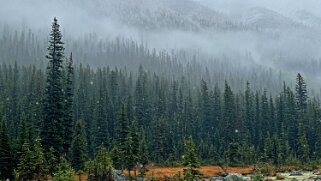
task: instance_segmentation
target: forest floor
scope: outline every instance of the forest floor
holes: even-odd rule
[[[147,167],[148,171],[145,176],[147,178],[155,178],[158,180],[164,180],[165,178],[172,177],[176,175],[180,175],[182,178],[184,167],[159,167],[150,165],[148,166]],[[218,176],[223,173],[224,173],[224,171],[221,167],[217,166],[203,166],[198,169],[199,170],[200,170],[203,175],[203,177],[209,177]],[[253,169],[252,165],[247,167],[227,167],[225,168],[228,173],[233,173],[248,174],[252,173]],[[75,181],[84,181],[87,179],[86,175],[82,175],[75,178]],[[125,174],[128,175],[128,171],[124,171]],[[132,170],[131,175],[134,175],[134,172]],[[138,175],[138,170],[137,173]]]
[[[198,169],[202,173],[204,178],[208,178],[223,175],[225,172],[230,173],[236,173],[244,175],[248,175],[253,173],[254,166],[238,167],[224,167],[225,171],[222,168],[218,166],[203,166]],[[158,180],[164,180],[169,177],[179,176],[182,177],[184,167],[161,167],[149,165],[147,168],[148,170],[145,176],[145,178],[150,178],[148,179],[154,178]],[[296,167],[283,167],[278,169],[277,175],[281,175],[283,176],[285,181],[289,181],[293,179],[293,178],[302,180],[303,179],[307,179],[312,177],[316,177],[318,175],[315,175],[310,171],[303,172],[303,176],[290,176],[289,173],[290,170],[300,170]],[[86,181],[87,177],[86,175],[76,176],[75,181]],[[273,177],[266,177],[270,180],[277,180],[275,176]],[[127,171],[122,172],[127,175],[129,175]],[[134,172],[132,170],[131,175],[134,175]],[[138,170],[136,173],[139,174]]]
[[[182,176],[184,167],[164,167],[148,166],[148,173],[147,171],[146,176],[147,178],[151,178],[153,177],[161,180],[167,177],[172,177],[176,175],[178,175]],[[203,175],[203,177],[209,177],[218,176],[224,173],[224,171],[221,167],[217,166],[203,166],[198,169]],[[253,166],[249,166],[247,167],[225,167],[227,173],[232,173],[249,174],[253,172]]]

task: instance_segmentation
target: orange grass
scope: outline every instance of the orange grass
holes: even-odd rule
[[[158,180],[163,180],[167,177],[172,177],[175,175],[180,173],[181,177],[183,175],[183,171],[184,167],[158,167],[149,165],[148,167],[147,165],[148,171],[145,176],[146,178],[150,178],[154,177]],[[203,175],[203,177],[208,177],[217,176],[225,172],[218,166],[203,166],[198,169]],[[225,167],[225,168],[228,173],[232,173],[249,174],[253,172],[253,166],[249,166],[245,167]],[[123,172],[127,175],[127,170]],[[131,171],[131,175],[135,174]],[[138,175],[138,170],[137,173]]]

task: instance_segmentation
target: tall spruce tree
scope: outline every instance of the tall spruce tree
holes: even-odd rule
[[[76,123],[73,135],[73,138],[71,148],[71,163],[74,169],[75,167],[76,171],[83,170],[84,170],[85,163],[87,160],[87,145],[85,132],[84,127],[84,123],[81,119],[76,122]]]
[[[300,113],[305,113],[307,108],[307,98],[308,100],[307,91],[307,87],[305,82],[303,78],[299,72],[296,79],[296,82],[297,80],[295,88],[296,92],[296,101],[297,107]]]
[[[141,128],[140,131],[139,138],[138,155],[138,163],[140,164],[139,167],[140,176],[143,177],[146,171],[146,166],[148,162],[148,150],[146,141],[145,137],[145,133],[143,128]]]
[[[102,72],[99,68],[98,73],[99,82],[98,89],[98,98],[95,109],[95,120],[94,139],[94,148],[97,149],[101,144],[106,147],[108,147],[110,143],[109,142],[108,122],[107,119],[108,117],[106,112],[107,89],[106,81],[105,83]]]
[[[116,131],[114,146],[116,146],[118,153],[119,160],[121,164],[120,166],[123,171],[126,161],[126,138],[128,137],[129,131],[128,121],[126,112],[125,105],[123,104],[116,123]]]
[[[45,93],[44,108],[43,112],[44,116],[44,121],[42,131],[42,141],[44,149],[48,152],[51,146],[54,148],[57,155],[59,157],[63,154],[64,132],[65,131],[63,122],[64,120],[63,118],[65,114],[63,104],[64,106],[64,98],[62,82],[63,83],[62,76],[62,64],[64,57],[64,48],[62,40],[62,35],[59,26],[58,21],[55,17],[52,25],[52,29],[50,35],[48,50],[48,54],[46,57],[49,61],[47,67],[47,76]]]
[[[64,141],[63,145],[64,153],[67,154],[71,145],[72,139],[72,134],[73,130],[72,130],[74,122],[73,121],[73,100],[74,94],[73,96],[74,87],[73,89],[74,71],[73,64],[72,53],[71,53],[68,61],[67,62],[66,71],[65,69],[66,74],[64,84],[65,82],[64,89],[64,105],[63,103],[64,112],[63,123],[62,123],[64,131],[63,140]]]

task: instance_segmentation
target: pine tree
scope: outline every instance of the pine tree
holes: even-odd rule
[[[45,176],[45,172],[44,155],[42,147],[39,139],[35,140],[35,144],[32,149],[29,143],[27,143],[27,142],[23,144],[22,149],[20,156],[18,165],[16,170],[15,171],[15,176],[16,180],[44,180]]]
[[[131,171],[135,166],[136,154],[135,156],[133,152],[134,148],[134,145],[133,138],[129,132],[126,138],[125,146],[126,148],[125,147],[125,152],[124,156],[125,166],[128,171],[128,175],[131,176],[130,170]]]
[[[45,93],[44,110],[44,120],[42,132],[42,141],[44,149],[48,152],[50,147],[53,147],[55,150],[56,156],[60,157],[63,153],[64,133],[65,130],[63,126],[64,109],[63,107],[64,99],[62,83],[62,64],[64,57],[64,51],[63,42],[61,41],[62,37],[61,33],[59,29],[60,26],[56,18],[54,18],[54,22],[52,24],[52,29],[50,35],[48,50],[48,54],[46,57],[49,61],[47,68],[47,76]]]
[[[136,117],[132,122],[130,126],[129,132],[126,138],[126,144],[125,142],[126,147],[125,156],[126,163],[126,167],[128,170],[130,176],[130,170],[134,168],[136,165],[138,161],[139,153],[139,133]],[[134,171],[136,177],[136,168]]]
[[[44,160],[45,160],[43,149],[41,144],[40,139],[36,139],[33,147],[32,154],[32,160],[31,160],[34,164],[34,179],[37,180],[45,180],[43,179],[47,176],[45,174],[46,172]]]
[[[246,85],[245,98],[245,124],[248,130],[250,135],[249,134],[249,138],[252,144],[253,142],[254,144],[254,132],[255,128],[254,117],[255,112],[254,103],[254,97],[252,92],[250,88],[250,84],[248,81]]]
[[[195,169],[200,167],[200,163],[199,158],[197,154],[195,145],[194,145],[192,137],[190,136],[186,141],[184,146],[185,152],[183,156],[182,157],[182,165],[186,167],[187,167],[184,171],[184,175],[186,180],[191,181],[189,180],[194,180],[195,176],[199,175],[200,173]]]
[[[119,150],[117,145],[114,145],[112,149],[110,154],[113,164],[114,168],[117,169],[122,169],[123,163],[122,164],[122,159],[121,155],[122,157],[120,150]]]
[[[76,123],[73,135],[73,138],[71,148],[71,165],[77,170],[75,171],[83,170],[87,159],[87,146],[85,132],[84,128],[84,124],[82,120],[78,120]]]
[[[169,136],[168,132],[169,130],[167,117],[163,116],[161,117],[156,119],[154,123],[153,142],[153,158],[155,162],[160,163],[168,160],[170,152],[167,150],[171,149],[168,147],[170,147],[168,139],[169,139],[168,134]]]
[[[56,156],[55,151],[53,147],[51,147],[50,146],[49,151],[47,154],[47,170],[49,175],[53,176],[53,175],[57,170],[57,166],[59,163],[59,159],[55,156],[55,154]]]
[[[13,160],[12,149],[11,149],[9,137],[7,131],[7,127],[5,122],[6,121],[0,118],[0,180],[4,180],[8,178],[11,179],[12,177],[13,167],[12,162],[13,164]]]
[[[65,83],[64,88],[64,102],[63,106],[64,110],[63,125],[64,132],[63,141],[64,141],[63,145],[64,153],[67,154],[71,145],[72,139],[72,130],[74,122],[73,121],[73,96],[74,87],[73,89],[74,71],[73,65],[72,52],[69,59],[67,63],[66,72],[66,77],[64,83]]]
[[[207,84],[204,80],[201,80],[201,103],[200,107],[201,113],[201,124],[203,129],[205,129],[201,132],[205,133],[201,136],[204,138],[209,136],[210,134],[211,129],[213,125],[211,121],[212,121],[211,116],[211,112],[210,99]]]
[[[117,146],[117,149],[119,152],[120,163],[122,163],[121,169],[123,170],[126,157],[126,139],[129,133],[129,128],[128,124],[127,115],[125,111],[125,105],[122,105],[121,111],[118,116],[118,118],[116,124],[115,142],[114,145]]]
[[[306,136],[304,127],[302,123],[301,122],[299,128],[298,145],[298,157],[303,163],[307,163],[309,160],[309,146]]]
[[[110,143],[109,142],[108,123],[107,119],[108,117],[106,113],[106,107],[107,85],[105,85],[105,83],[103,79],[103,75],[101,70],[98,70],[99,80],[98,95],[98,99],[95,110],[95,120],[96,120],[95,124],[94,139],[94,146],[96,150],[102,143],[105,147],[108,147]]]
[[[88,181],[113,181],[112,174],[112,162],[110,157],[106,149],[101,145],[99,148],[94,160],[86,162],[86,169],[88,173]]]
[[[148,162],[148,150],[146,141],[145,136],[145,132],[143,128],[141,128],[140,131],[139,139],[138,156],[138,161],[140,169],[140,175],[141,177],[145,175],[144,174],[146,170],[146,166]]]
[[[307,93],[307,89],[306,84],[302,76],[301,76],[299,72],[297,76],[297,81],[295,89],[296,89],[296,102],[298,110],[302,113],[305,113],[307,108],[307,100],[308,98]]]
[[[234,95],[230,87],[226,81],[225,85],[224,98],[224,106],[223,119],[224,123],[223,127],[223,131],[225,134],[225,136],[224,141],[228,143],[229,142],[235,141],[235,130],[233,125],[235,124],[235,106]]]
[[[33,173],[32,166],[33,166],[31,162],[30,163],[32,156],[32,152],[30,149],[30,144],[28,143],[24,143],[22,146],[22,148],[21,153],[19,158],[19,162],[15,171],[15,179],[18,180],[32,180],[33,178]]]
[[[74,181],[75,179],[75,175],[76,175],[70,163],[63,157],[60,158],[60,162],[57,166],[57,171],[52,175],[54,175],[52,181]]]

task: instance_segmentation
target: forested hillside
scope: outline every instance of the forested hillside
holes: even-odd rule
[[[72,178],[74,171],[85,171],[90,179],[111,178],[112,167],[119,170],[133,170],[139,167],[139,172],[143,175],[145,166],[149,163],[160,165],[184,165],[193,169],[202,164],[241,166],[264,162],[276,165],[320,164],[321,154],[321,109],[319,99],[310,95],[305,79],[299,74],[291,80],[297,84],[282,81],[282,77],[272,76],[273,72],[259,69],[251,70],[244,74],[243,68],[228,61],[208,64],[201,64],[193,60],[193,56],[186,52],[177,52],[169,53],[165,51],[156,52],[132,41],[119,39],[96,44],[89,38],[87,47],[80,47],[74,42],[64,42],[56,17],[48,39],[49,45],[37,40],[31,32],[19,34],[2,36],[1,60],[8,60],[0,66],[0,112],[1,116],[0,137],[0,179],[13,178],[17,180],[43,180],[50,175],[55,179],[66,180]],[[89,58],[98,63],[94,66],[82,64],[80,60]],[[111,66],[99,66],[99,61],[104,61]],[[185,62],[180,62],[186,54]],[[18,56],[11,58],[10,53]],[[224,71],[228,68],[235,71]],[[68,51],[63,48],[69,46]]]

